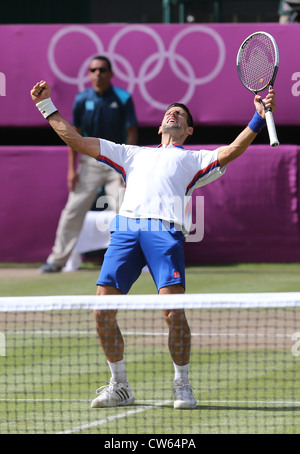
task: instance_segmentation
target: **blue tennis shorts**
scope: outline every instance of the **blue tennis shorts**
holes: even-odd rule
[[[97,285],[112,286],[121,290],[123,294],[127,294],[134,282],[138,279],[144,266],[147,265],[152,276],[158,291],[160,288],[181,283],[185,289],[184,243],[184,237],[181,231],[176,230],[173,224],[168,223],[164,221],[152,219],[132,219],[121,216],[117,216],[112,223],[111,228],[111,242],[105,254],[103,263],[97,283]]]

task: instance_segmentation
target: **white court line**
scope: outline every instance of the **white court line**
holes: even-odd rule
[[[71,398],[73,399],[59,398],[0,398],[0,401],[11,402],[66,402],[70,403],[75,402],[89,402],[92,400],[88,399],[77,399]],[[135,400],[136,403],[141,403],[146,404],[150,403],[154,405],[158,404],[157,403],[156,401],[152,399],[153,400]]]
[[[219,403],[226,404],[224,403],[244,404],[263,404],[268,405],[266,404],[277,405],[300,405],[300,401],[263,401],[243,400],[245,401],[237,400],[197,400],[197,404],[206,403]],[[10,402],[70,402],[68,403],[77,402],[86,402],[84,403],[90,402],[90,399],[67,399],[35,398],[0,398],[0,403],[1,401]],[[144,404],[148,403],[153,404],[153,408],[157,406],[161,406],[169,403],[173,401],[165,401],[157,402],[154,400],[136,400],[135,403],[139,403]]]
[[[191,336],[194,337],[229,337],[252,338],[291,338],[293,334],[279,333],[192,333]],[[61,335],[66,336],[85,335],[96,336],[96,332],[92,331],[60,331],[56,330],[52,331],[46,330],[28,331],[24,330],[22,331],[7,331],[6,334],[25,335]],[[159,336],[163,336],[167,337],[169,334],[166,332],[136,332],[124,331],[122,334],[125,336],[152,336],[154,337]]]
[[[120,414],[101,419],[94,422],[85,424],[57,433],[58,434],[71,434],[76,432],[80,432],[91,428],[106,424],[106,423],[147,411],[161,406],[174,402],[170,400],[160,401],[153,404],[154,400],[145,400],[141,401],[137,400],[136,403],[152,403],[152,405],[145,407],[141,407],[137,409],[127,411]],[[221,404],[252,405],[300,405],[300,401],[248,401],[226,400],[198,400],[197,403],[198,405],[205,404]],[[50,401],[63,402],[89,402],[89,400],[63,399],[0,399],[0,401],[18,401],[22,402],[26,401],[33,402],[33,401],[40,402],[44,401],[46,402]]]
[[[90,402],[90,400],[88,399],[66,399],[60,398],[62,399],[52,398],[54,399],[48,398],[0,398],[0,403],[1,401],[8,402],[66,402],[70,403],[75,402]]]
[[[74,428],[57,433],[58,434],[71,434],[75,432],[78,432],[83,431],[90,428],[99,426],[108,423],[108,422],[116,420],[136,414],[150,410],[156,407],[162,406],[168,404],[172,402],[171,400],[166,400],[168,401],[162,401],[147,407],[142,407],[134,410],[130,410],[120,414],[112,416],[96,421],[92,423],[85,424]]]
[[[241,404],[246,405],[244,404],[263,405],[300,405],[300,401],[244,401],[224,400],[198,400],[197,403],[207,403],[228,404]]]

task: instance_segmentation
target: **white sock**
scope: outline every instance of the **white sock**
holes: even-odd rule
[[[113,379],[118,383],[123,382],[121,383],[127,382],[127,377],[125,367],[125,363],[123,359],[119,361],[112,363],[108,361],[107,362],[109,366],[111,373]]]
[[[189,382],[188,374],[189,368],[189,363],[183,366],[175,365],[177,364],[173,363],[175,371],[175,375],[174,380],[182,380],[187,383]]]

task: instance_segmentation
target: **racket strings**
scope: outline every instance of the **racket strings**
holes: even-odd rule
[[[242,51],[240,58],[240,73],[244,83],[251,91],[261,91],[267,87],[272,77],[274,72],[276,56],[273,45],[270,39],[264,35],[257,35],[247,42]]]

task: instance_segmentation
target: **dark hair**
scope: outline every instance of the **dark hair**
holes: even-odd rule
[[[192,116],[187,106],[181,103],[173,103],[169,105],[166,111],[167,112],[170,108],[175,107],[179,107],[183,109],[187,114],[187,122],[189,127],[194,127],[193,117]]]
[[[96,60],[100,60],[105,61],[108,67],[108,70],[111,71],[112,71],[112,67],[111,62],[107,57],[100,55],[96,56],[91,59],[91,61]]]

